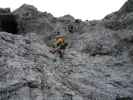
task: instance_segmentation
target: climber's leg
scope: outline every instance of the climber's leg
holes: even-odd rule
[[[64,57],[63,52],[63,50],[58,50],[59,57],[62,58]]]

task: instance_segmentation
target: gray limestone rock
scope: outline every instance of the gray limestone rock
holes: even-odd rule
[[[15,11],[10,13],[16,16],[16,20],[18,25],[18,31],[15,35],[10,31],[0,32],[0,100],[133,100],[133,29],[131,25],[125,24],[124,28],[120,23],[127,23],[132,22],[132,11],[124,13],[120,10],[116,13],[121,12],[121,16],[118,17],[117,14],[113,13],[102,20],[88,21],[83,22],[82,20],[76,19],[69,15],[57,18],[46,12],[42,12],[38,11],[35,7],[25,4]],[[52,54],[50,51],[49,42],[53,42],[52,41],[59,31],[65,36],[67,43],[68,41],[68,46],[65,51],[64,57],[65,58],[61,59],[58,54]],[[114,23],[116,26],[107,27],[107,23],[109,24]],[[118,18],[119,22],[118,23],[114,20]],[[71,30],[70,26],[74,27]],[[131,0],[127,1],[131,3]]]

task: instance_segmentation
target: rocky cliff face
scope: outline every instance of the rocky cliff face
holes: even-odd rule
[[[132,12],[132,0],[128,0],[120,10],[110,15],[106,16],[103,20],[99,21],[88,21],[84,22],[78,19],[74,19],[72,16],[68,15],[58,18],[53,17],[52,15],[46,12],[42,12],[38,11],[35,7],[25,4],[15,11],[11,12],[8,10],[0,10],[2,17],[6,12],[6,16],[10,14],[16,19],[17,25],[17,33],[8,32],[4,30],[1,22],[6,19],[0,20],[1,25],[0,40],[0,100],[133,100],[133,43]],[[60,59],[57,54],[52,54],[49,52],[50,48],[50,44],[52,40],[58,31],[65,35],[66,39],[69,44],[65,52],[64,59]],[[10,24],[5,23],[6,25]]]
[[[125,28],[124,29],[126,28],[129,29],[133,29],[132,25],[133,27],[133,18],[132,20],[133,12],[133,8],[132,4],[133,6],[133,1],[132,0],[128,0],[120,9],[120,10],[109,15],[105,17],[105,21],[107,21],[106,24],[106,26],[112,29],[117,30]]]

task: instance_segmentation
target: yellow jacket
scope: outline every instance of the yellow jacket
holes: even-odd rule
[[[58,38],[57,36],[55,40],[56,44],[57,45],[63,45],[65,41],[64,38],[64,36],[58,36]]]

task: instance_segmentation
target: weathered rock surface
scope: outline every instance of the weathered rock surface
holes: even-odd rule
[[[14,12],[13,11],[13,15],[16,16],[16,20],[18,24],[18,33],[14,34],[7,32],[0,32],[0,100],[133,100],[133,34],[133,30],[132,25],[128,23],[124,27],[119,26],[115,29],[112,23],[113,20],[115,24],[117,24],[116,19],[121,23],[125,22],[125,19],[131,23],[132,23],[132,16],[131,18],[133,12],[131,6],[130,0],[123,6],[127,6],[122,8],[117,12],[121,15],[114,13],[106,17],[101,21],[88,21],[84,22],[78,19],[74,19],[72,16],[68,15],[58,18],[53,17],[52,15],[45,12],[39,12],[35,7],[25,4]],[[49,45],[52,40],[58,31],[65,35],[67,42],[68,40],[69,45],[65,52],[64,59],[60,59],[57,54],[54,55],[49,52],[50,48]],[[2,12],[8,13],[3,10]],[[124,10],[128,8],[128,10]],[[112,26],[108,26],[108,24]]]
[[[128,0],[120,9],[120,10],[111,14],[107,16],[106,16],[104,20],[105,20],[105,26],[114,30],[119,30],[124,28],[125,30],[125,28],[129,29],[133,29],[132,25],[133,27],[133,1],[132,0]]]

